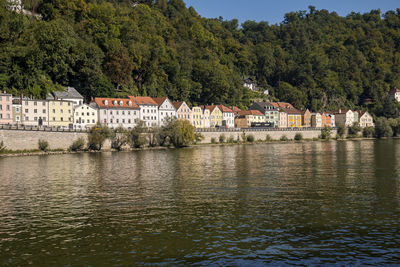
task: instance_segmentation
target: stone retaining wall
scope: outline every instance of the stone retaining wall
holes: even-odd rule
[[[0,129],[0,141],[3,141],[7,148],[13,150],[29,150],[38,149],[38,142],[40,138],[49,142],[50,149],[68,149],[73,142],[80,137],[87,139],[87,132],[57,132],[45,131],[23,130],[8,130]],[[289,139],[294,139],[295,133],[301,133],[304,138],[309,139],[316,138],[321,134],[321,130],[301,130],[297,131],[287,130],[275,130],[271,131],[253,130],[247,130],[246,135],[252,134],[256,140],[265,140],[268,133],[273,140],[279,140],[284,135]],[[209,131],[205,132],[201,132],[205,138],[201,143],[211,143],[211,139],[214,138],[218,142],[220,134],[224,134],[227,140],[231,136],[236,140],[237,138],[241,139],[242,131]],[[110,142],[107,140],[103,147],[105,149],[110,149]],[[332,137],[336,136],[336,130],[332,129]]]

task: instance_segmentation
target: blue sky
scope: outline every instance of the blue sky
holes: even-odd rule
[[[281,23],[284,18],[284,14],[291,11],[308,10],[308,6],[312,5],[319,9],[326,9],[331,12],[334,11],[340,15],[345,16],[353,11],[363,13],[368,12],[373,9],[381,9],[382,13],[388,10],[395,10],[400,7],[400,0],[280,0],[276,1],[264,0],[185,0],[187,7],[193,6],[201,16],[209,18],[217,18],[221,16],[226,20],[237,18],[241,23],[247,20],[266,21],[270,24]]]

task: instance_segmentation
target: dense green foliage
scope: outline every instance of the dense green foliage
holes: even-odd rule
[[[40,150],[45,152],[49,150],[49,145],[48,141],[41,139],[39,139],[38,144],[39,151]]]
[[[375,137],[379,138],[386,137],[392,137],[393,135],[393,131],[389,122],[387,118],[382,117],[378,117],[375,124],[375,134],[374,132]]]
[[[170,119],[165,126],[161,127],[164,134],[172,145],[177,148],[180,148],[188,146],[192,144],[196,141],[195,131],[195,127],[187,120],[184,120]]]
[[[84,149],[85,147],[85,143],[86,143],[84,138],[82,137],[80,137],[74,141],[69,148],[70,151],[80,151]]]
[[[98,0],[46,0],[24,1],[25,5],[44,16],[42,20],[8,11],[5,0],[0,0],[0,90],[4,89],[11,93],[45,97],[49,91],[56,90],[62,85],[72,85],[88,98],[95,96],[123,96],[129,94],[149,95],[153,97],[166,95],[172,99],[180,99],[192,104],[219,103],[230,105],[247,106],[256,95],[243,87],[242,79],[247,76],[252,77],[263,89],[269,89],[273,98],[293,103],[297,108],[307,107],[312,110],[333,109],[346,106],[351,108],[362,107],[377,115],[396,114],[394,110],[384,110],[385,97],[390,88],[400,85],[400,9],[382,14],[377,9],[365,14],[353,13],[345,17],[312,7],[308,10],[288,13],[280,25],[270,25],[265,22],[246,21],[240,27],[237,20],[209,19],[200,17],[192,7],[187,8],[182,0],[142,0],[134,7],[129,0],[112,1]]]
[[[88,149],[90,150],[94,150],[98,151],[101,150],[104,143],[107,139],[112,138],[113,134],[112,130],[106,126],[99,124],[97,124],[90,129],[88,135]]]
[[[303,135],[300,133],[296,133],[295,138],[294,136],[294,140],[301,141],[303,139]]]
[[[328,126],[325,126],[321,131],[321,139],[324,139],[329,140],[331,136],[332,130],[332,128]]]

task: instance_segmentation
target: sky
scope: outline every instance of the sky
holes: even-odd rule
[[[334,11],[341,16],[345,16],[354,11],[355,12],[363,13],[371,11],[373,9],[380,9],[384,13],[389,10],[395,10],[400,7],[400,0],[277,0],[273,1],[269,0],[185,0],[187,7],[193,6],[199,15],[209,18],[217,18],[221,15],[224,20],[238,19],[241,24],[247,20],[266,21],[270,24],[274,24],[282,22],[285,14],[292,11],[307,10],[310,5],[315,6],[318,10],[322,9],[326,9],[331,12]]]

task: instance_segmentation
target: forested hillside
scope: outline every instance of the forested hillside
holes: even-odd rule
[[[42,15],[42,20],[8,11],[6,0],[0,0],[0,89],[13,93],[43,97],[51,90],[56,90],[61,85],[75,86],[88,100],[92,96],[121,96],[129,94],[138,94],[156,97],[166,95],[171,98],[185,100],[192,104],[221,103],[231,105],[247,106],[254,95],[243,87],[243,77],[250,76],[261,86],[270,90],[273,98],[293,103],[297,108],[330,109],[347,106],[351,108],[364,107],[379,115],[382,111],[385,97],[391,88],[400,85],[400,9],[382,14],[377,9],[365,14],[354,13],[344,17],[311,7],[306,11],[287,13],[280,25],[249,21],[239,25],[237,20],[207,19],[202,17],[192,8],[187,8],[182,0],[133,1],[71,0],[31,0],[23,1],[27,9]]]

